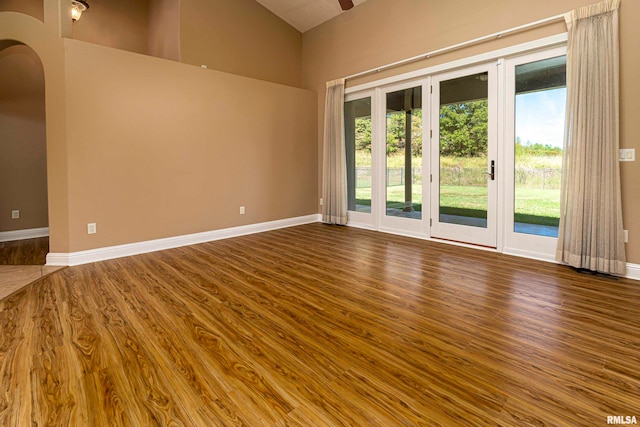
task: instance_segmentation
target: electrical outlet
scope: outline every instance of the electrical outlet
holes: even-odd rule
[[[96,223],[90,223],[88,224],[87,225],[87,234],[96,234],[97,232],[97,230]]]
[[[629,236],[628,235],[628,230],[624,230],[624,242],[627,243],[628,243]]]
[[[14,219],[19,219],[20,217],[20,210],[12,210],[11,214],[11,218]]]
[[[635,161],[635,149],[620,149],[619,156],[619,160],[624,162],[628,162]]]
[[[320,198],[320,204],[322,207],[323,203],[323,198]]]
[[[244,215],[245,213],[245,208],[244,206],[240,206],[239,212],[240,210],[240,215]]]

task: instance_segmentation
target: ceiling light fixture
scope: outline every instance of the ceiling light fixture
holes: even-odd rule
[[[79,20],[83,12],[87,10],[90,7],[88,3],[84,0],[71,0],[72,7],[71,12],[71,14],[73,22]]]

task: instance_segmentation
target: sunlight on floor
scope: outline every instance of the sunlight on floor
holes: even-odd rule
[[[51,266],[40,266],[36,265],[26,266],[22,266],[0,265],[0,300],[38,279],[65,267]]]

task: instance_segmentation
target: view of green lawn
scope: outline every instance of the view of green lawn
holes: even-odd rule
[[[519,156],[518,161],[519,168],[516,172],[515,207],[515,221],[529,224],[557,226],[559,222],[559,205],[560,193],[559,170],[561,166],[561,156]],[[450,158],[442,157],[441,162],[441,177],[440,212],[444,214],[458,215],[470,217],[486,218],[487,190],[482,181],[477,182],[473,186],[473,181],[481,180],[486,166],[486,159],[478,158]],[[391,182],[387,189],[387,208],[404,208],[405,190],[404,184]],[[370,181],[365,177],[360,179],[356,191],[357,205],[370,205],[371,192]],[[422,180],[417,172],[414,176],[413,192],[414,210],[422,210]],[[387,169],[400,168],[404,163],[404,156],[389,156],[387,160]],[[361,159],[360,168],[367,168],[365,159]],[[413,161],[413,165],[421,165],[418,158]],[[468,185],[454,185],[462,181]],[[468,177],[461,180],[460,175]]]
[[[487,182],[489,142],[488,129],[488,99],[476,99],[441,103],[439,118],[439,210],[441,214],[487,219]],[[550,116],[555,124],[551,135],[540,129],[549,129],[531,117],[538,117],[536,111],[526,109],[526,105],[540,105],[532,100],[533,93],[522,92],[517,99],[519,103],[517,121],[518,136],[514,140],[515,166],[513,187],[515,202],[514,210],[515,222],[534,225],[557,226],[559,222],[560,188],[562,161],[563,113]],[[429,162],[429,152],[423,152],[422,126],[423,112],[419,105],[407,107],[406,100],[412,89],[398,92],[404,96],[404,105],[390,103],[394,108],[387,107],[385,153],[386,209],[405,209],[405,181],[412,180],[411,202],[413,210],[422,211],[422,161]],[[355,158],[355,204],[362,207],[371,205],[372,133],[370,110],[367,115],[354,116],[354,135],[349,145]],[[537,94],[560,109],[564,102],[564,88],[552,89]],[[387,101],[392,100],[398,93],[387,94]],[[446,86],[453,91],[454,86]]]

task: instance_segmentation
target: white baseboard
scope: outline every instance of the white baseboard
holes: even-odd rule
[[[492,252],[499,252],[494,248],[487,247],[448,240],[429,237],[424,234],[424,233],[412,231],[408,231],[394,228],[384,227],[379,227],[376,231],[389,234],[397,235],[405,237],[414,238],[424,240],[436,243],[440,243],[463,247],[480,250]]]
[[[411,231],[400,229],[389,227],[378,227],[377,231],[384,233],[402,236],[405,237],[414,238],[424,240],[432,240],[423,233],[419,232]]]
[[[49,236],[49,227],[44,227],[42,228],[36,228],[30,229],[0,232],[0,242],[5,242],[9,241],[22,240]]]
[[[625,277],[630,279],[639,280],[640,280],[640,264],[627,263],[627,271]]]
[[[229,238],[322,221],[322,216],[318,214],[305,216],[211,231],[167,238],[69,253],[48,253],[47,258],[47,265],[56,266],[73,266],[162,250],[202,243]],[[8,232],[0,232],[0,242],[49,236],[49,228],[41,228],[39,229],[23,230]],[[403,232],[393,229],[382,229],[378,231],[399,235],[484,250],[495,250],[476,246],[427,238],[419,234]],[[506,249],[502,253],[548,262],[557,263],[553,257],[531,252]],[[627,263],[627,273],[624,277],[635,280],[640,280],[640,264]],[[375,230],[375,228],[364,224],[348,224],[351,226],[364,229]]]
[[[348,226],[366,229],[413,238],[465,247],[482,250],[501,253],[514,256],[546,262],[560,264],[555,260],[555,256],[537,252],[521,250],[512,248],[505,248],[501,251],[491,248],[489,248],[457,242],[438,239],[430,238],[421,233],[411,232],[390,228],[376,228],[369,225],[364,225],[356,223],[349,223]],[[640,264],[627,263],[627,272],[623,277],[635,280],[640,280]]]
[[[541,253],[510,248],[505,248],[502,252],[503,254],[541,261],[546,262],[557,264],[562,264],[555,260],[555,256]],[[620,277],[622,277],[634,280],[640,280],[640,264],[627,263],[626,268],[627,266],[626,274]],[[473,246],[466,245],[465,246],[471,247]]]
[[[504,248],[501,253],[508,255],[557,264],[562,264],[555,260],[555,256],[542,253],[517,249],[511,248]],[[635,280],[640,280],[640,264],[627,263],[627,269],[626,273],[623,277]],[[428,239],[426,240],[436,241],[477,249],[494,251],[500,253],[500,251],[495,250],[471,245],[463,244],[435,239]]]
[[[369,224],[363,223],[351,222],[351,221],[346,224],[350,227],[358,228],[373,231],[377,231],[377,228],[374,226]]]
[[[511,248],[509,247],[503,248],[502,253],[509,255],[521,257],[531,259],[553,263],[558,263],[555,259],[555,254],[550,255],[548,254]]]
[[[306,216],[292,218],[211,231],[154,240],[88,250],[70,253],[49,253],[46,259],[47,265],[56,266],[73,266],[146,253],[207,242],[257,233],[321,221],[321,215],[315,214]]]

